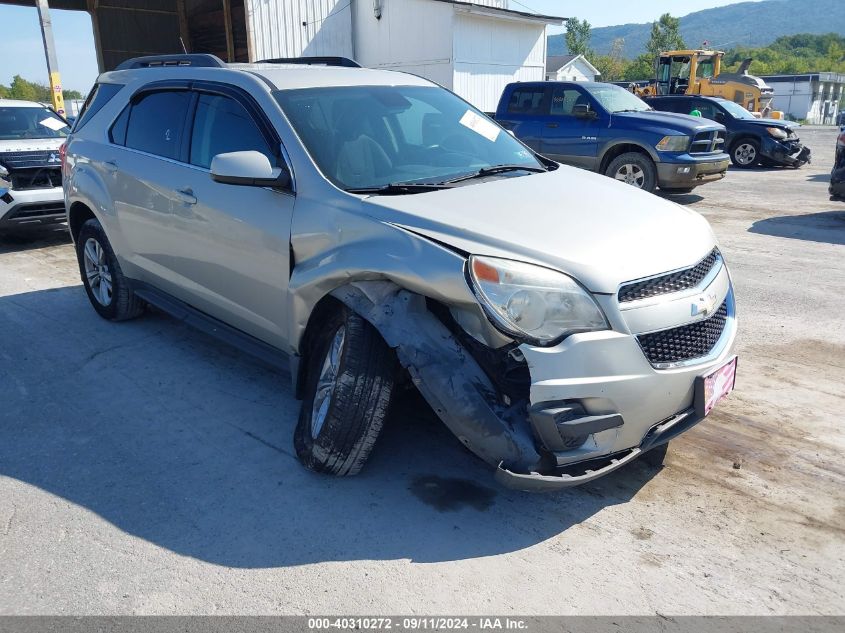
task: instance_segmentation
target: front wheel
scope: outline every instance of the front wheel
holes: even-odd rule
[[[605,175],[612,178],[648,192],[653,193],[656,187],[656,168],[654,162],[646,155],[636,152],[627,152],[612,160],[605,171]]]
[[[760,159],[760,147],[759,142],[751,138],[746,139],[742,139],[733,146],[730,156],[732,163],[737,167],[745,169],[753,167],[757,164]]]
[[[313,471],[343,476],[357,474],[366,462],[386,420],[397,371],[396,356],[372,325],[355,313],[343,307],[322,323],[310,348],[306,362],[306,391],[294,437],[295,451],[303,465]]]

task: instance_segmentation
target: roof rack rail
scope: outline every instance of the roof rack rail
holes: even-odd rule
[[[222,68],[227,65],[219,58],[214,55],[208,54],[169,54],[167,55],[160,55],[137,57],[126,60],[117,66],[114,70],[123,70],[145,68],[176,67],[186,66],[197,67],[215,67]]]
[[[261,60],[254,63],[285,64],[316,65],[345,67],[354,68],[362,68],[359,63],[349,58],[337,56],[305,56],[307,57],[287,58],[274,58]]]

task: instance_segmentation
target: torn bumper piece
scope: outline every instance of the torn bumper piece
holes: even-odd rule
[[[631,462],[644,453],[665,443],[686,431],[704,418],[696,414],[693,407],[656,425],[649,430],[640,446],[611,455],[570,464],[551,475],[534,472],[524,473],[514,472],[499,463],[495,477],[500,484],[506,487],[519,490],[539,492],[544,491],[552,491],[584,484],[604,476]]]
[[[529,491],[546,491],[576,486],[601,477],[632,461],[647,450],[666,442],[699,421],[691,408],[645,430],[639,446],[621,451],[612,447],[626,423],[619,412],[592,413],[578,400],[542,402],[529,407],[525,399],[505,406],[496,388],[476,360],[441,321],[428,310],[424,297],[407,291],[388,281],[365,281],[353,283],[333,291],[333,295],[371,323],[396,352],[400,362],[408,371],[416,387],[448,428],[474,453],[496,469],[496,479],[506,487]]]

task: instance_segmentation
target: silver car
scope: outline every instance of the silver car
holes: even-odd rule
[[[67,145],[65,203],[85,289],[97,313],[115,322],[141,315],[149,303],[269,360],[288,365],[302,407],[293,440],[303,465],[324,474],[353,475],[363,467],[387,419],[392,396],[400,386],[413,385],[463,444],[492,467],[501,483],[519,489],[555,489],[591,481],[647,453],[661,461],[667,441],[699,422],[734,385],[735,302],[730,275],[707,222],[694,212],[600,176],[557,164],[534,153],[475,108],[447,90],[412,74],[356,68],[348,59],[228,65],[209,55],[136,58],[102,75]]]

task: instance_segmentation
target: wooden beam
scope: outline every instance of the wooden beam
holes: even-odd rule
[[[226,38],[227,56],[227,60],[230,64],[235,61],[234,36],[232,23],[231,6],[231,0],[223,0],[224,20],[224,25]]]

